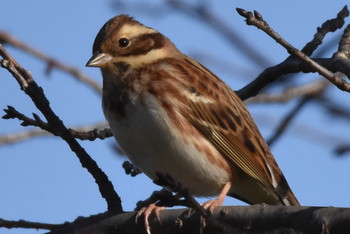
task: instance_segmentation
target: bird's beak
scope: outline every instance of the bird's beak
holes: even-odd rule
[[[101,67],[112,59],[112,56],[108,54],[104,53],[94,53],[94,54],[89,60],[86,65],[88,67]]]

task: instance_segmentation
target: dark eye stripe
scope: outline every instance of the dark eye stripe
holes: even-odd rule
[[[128,47],[123,48],[123,51],[117,51],[117,54],[124,56],[135,56],[145,54],[154,49],[162,48],[166,42],[166,39],[162,34],[158,33],[151,33],[149,34],[144,34],[132,39],[132,44],[130,44],[130,42]]]

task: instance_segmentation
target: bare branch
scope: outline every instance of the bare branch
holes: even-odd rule
[[[106,122],[102,122],[104,123],[99,123],[91,125],[86,126],[74,127],[73,129],[69,129],[73,136],[78,139],[83,140],[87,140],[104,139],[113,136]],[[2,145],[18,143],[22,141],[28,140],[35,137],[44,136],[50,136],[51,134],[45,130],[39,129],[33,129],[27,130],[22,132],[16,133],[7,134],[0,136],[0,146]]]
[[[201,216],[205,218],[209,218],[211,214],[208,210],[206,210],[203,206],[199,204],[193,196],[189,194],[188,190],[183,188],[181,184],[177,182],[167,174],[165,175],[160,173],[156,173],[158,178],[152,182],[158,185],[170,189],[172,192],[167,190],[163,189],[159,191],[154,191],[149,198],[143,201],[139,201],[136,206],[135,210],[138,210],[149,205],[153,203],[159,206],[171,207],[176,206],[185,206],[193,209],[198,212]],[[174,191],[177,195],[172,195]]]
[[[112,1],[112,4],[115,9],[127,11],[136,10],[138,14],[144,13],[149,14],[150,10],[152,11],[152,16],[161,17],[159,16],[169,15],[169,10],[175,10],[200,22],[211,28],[213,30],[219,35],[230,43],[233,48],[251,61],[251,63],[258,65],[260,67],[265,67],[270,64],[269,58],[255,49],[242,37],[240,33],[235,30],[231,24],[226,23],[214,14],[211,10],[206,1],[201,0],[194,3],[182,0],[168,0],[166,1],[159,1],[156,3],[140,2],[136,5],[127,1]]]
[[[138,201],[134,210],[137,211],[143,208],[155,203],[160,201],[161,200],[163,201],[168,200],[168,201],[172,199],[172,202],[174,197],[171,191],[164,189],[162,189],[158,191],[154,191],[149,198],[146,199],[141,201]],[[172,207],[174,205],[172,204],[168,204],[171,202],[169,202],[165,205],[168,207]],[[177,199],[176,204],[176,205],[180,205],[180,203]],[[173,203],[175,203],[174,201]]]
[[[342,79],[338,77],[325,67],[316,62],[305,54],[294,47],[274,31],[267,23],[257,11],[254,11],[254,15],[252,12],[248,12],[242,9],[237,8],[238,13],[242,16],[246,18],[247,25],[253,25],[265,32],[267,34],[286,49],[291,55],[296,57],[302,61],[306,64],[312,69],[311,72],[316,72],[323,76],[331,82],[337,87],[341,90],[345,91],[350,92],[350,84],[346,82]]]
[[[102,140],[106,138],[112,137],[113,135],[109,126],[105,121],[104,123],[100,123],[92,126],[89,126],[81,127],[73,129],[69,129],[73,136],[78,139],[83,140],[88,140],[92,141],[96,139],[100,139]]]
[[[46,130],[49,127],[48,124],[41,120],[39,116],[35,114],[33,114],[33,115],[35,119],[32,119],[21,113],[17,111],[14,107],[10,106],[8,106],[8,108],[3,110],[7,113],[3,116],[1,117],[4,119],[14,119],[16,118],[22,121],[21,125],[24,126],[36,126]]]
[[[111,210],[121,212],[122,210],[120,197],[118,195],[115,191],[113,185],[109,180],[105,173],[100,169],[96,163],[84,149],[80,145],[67,128],[51,108],[49,102],[44,94],[43,89],[37,85],[30,73],[14,60],[11,56],[0,43],[0,55],[4,58],[1,62],[1,66],[6,69],[12,74],[19,84],[21,88],[32,100],[35,105],[45,117],[48,125],[51,130],[62,138],[70,147],[79,159],[83,167],[87,169],[94,178],[99,188],[101,195],[106,201],[108,206],[108,210]]]
[[[243,100],[256,96],[260,91],[268,85],[274,82],[279,78],[285,75],[293,73],[298,73],[302,72],[307,73],[314,72],[308,65],[304,63],[300,60],[293,57],[288,57],[286,60],[279,64],[272,67],[266,68],[263,72],[259,74],[259,76],[250,83],[244,87],[236,91],[237,95]],[[338,66],[336,61],[332,59],[316,58],[315,57],[314,61],[334,72],[339,71],[345,74],[350,77],[350,62],[347,67],[343,66],[343,67]]]
[[[350,66],[340,66],[340,60],[333,57],[329,59],[319,58],[311,59],[300,51],[295,48],[281,37],[264,21],[259,13],[255,11],[255,17],[253,14],[242,9],[237,9],[239,14],[246,18],[247,24],[256,26],[261,29],[273,38],[279,43],[287,49],[291,56],[281,63],[275,66],[266,69],[251,83],[236,92],[242,100],[255,96],[263,88],[276,80],[283,75],[301,72],[307,73],[312,72],[317,72],[326,78],[342,90],[350,92],[350,85],[329,71],[335,72],[340,71],[350,77]],[[313,40],[304,47],[302,51],[306,51],[308,53],[312,53],[314,49],[318,46],[318,44],[328,30],[332,31],[336,28],[340,28],[344,23],[344,19],[348,14],[347,8],[343,8],[335,20],[332,20],[325,22],[315,35]],[[331,27],[329,26],[330,22],[337,26]]]
[[[279,124],[277,128],[275,130],[273,134],[267,141],[268,145],[271,146],[276,142],[278,138],[280,138],[292,121],[307,103],[311,100],[311,96],[304,96],[299,102],[284,118]]]
[[[53,230],[63,228],[69,224],[50,224],[37,222],[33,222],[22,220],[15,221],[0,219],[0,227],[9,228],[7,229],[19,228],[36,229],[40,229]]]
[[[40,129],[30,129],[32,130],[23,131],[23,132],[7,134],[0,136],[0,146],[3,145],[18,143],[35,137],[42,136],[48,136],[52,135],[48,132],[44,130]]]
[[[245,101],[246,104],[265,103],[284,103],[296,98],[308,95],[314,95],[318,94],[322,92],[328,87],[329,87],[329,82],[323,79],[311,83],[299,86],[294,86],[287,89],[280,93],[276,94],[274,94],[262,93]]]
[[[338,57],[336,56],[342,57],[346,59],[349,59],[350,57],[350,25],[348,25],[344,31],[344,32],[340,41],[337,53],[334,56]]]
[[[349,62],[350,56],[350,25],[348,25],[345,30],[343,34],[339,44],[338,51],[334,53],[332,57],[336,62],[335,65],[338,67],[335,69],[342,70],[349,69],[350,65],[350,60]],[[346,73],[345,73],[348,77],[350,80],[350,76]]]
[[[189,194],[188,190],[182,187],[182,185],[174,180],[171,176],[167,174],[165,175],[160,173],[156,173],[158,179],[154,180],[153,182],[158,185],[168,188],[169,188],[179,196],[184,198],[184,200],[180,200],[176,197],[173,197],[173,199],[170,199],[169,198],[164,201],[160,201],[160,205],[169,205],[169,200],[171,200],[171,202],[175,202],[175,204],[170,204],[173,205],[184,205],[188,207],[192,208],[196,211],[202,216],[206,218],[210,217],[210,212],[207,210],[197,202],[193,196]]]
[[[345,17],[349,16],[349,12],[346,5],[344,8],[338,13],[336,18],[327,21],[323,23],[321,27],[318,27],[313,39],[308,43],[305,46],[301,51],[308,56],[311,56],[313,53],[318,47],[320,45],[323,43],[323,40],[327,33],[332,32],[334,32],[344,26],[345,21]]]
[[[254,233],[305,233],[312,234],[327,233],[331,234],[346,233],[349,228],[350,209],[346,208],[322,207],[280,206],[274,206],[255,205],[251,206],[229,207],[217,207],[209,219],[207,219],[205,228],[201,231],[208,234]],[[135,218],[136,212],[126,212],[115,215],[111,215],[103,219],[99,218],[95,220],[88,219],[61,229],[50,232],[50,234],[86,234],[90,233],[113,234],[145,233],[144,222],[135,223]],[[175,210],[164,210],[160,211],[160,221],[156,218],[150,218],[150,223],[152,234],[165,233],[171,234],[180,233],[187,234],[200,233],[200,214],[188,209],[177,209]]]
[[[168,5],[182,13],[200,20],[210,27],[222,36],[235,48],[239,51],[241,51],[242,55],[250,59],[252,63],[254,63],[262,67],[266,67],[269,63],[268,61],[269,59],[264,55],[253,49],[251,45],[243,38],[242,38],[241,34],[235,31],[232,26],[227,24],[218,18],[201,0],[197,5],[192,5],[187,2],[189,1],[173,0],[167,0]]]
[[[73,77],[85,84],[99,94],[102,94],[102,89],[100,85],[91,78],[89,77],[80,70],[74,67],[59,61],[58,60],[48,56],[36,49],[17,39],[11,35],[5,32],[0,31],[0,43],[8,44],[17,48],[39,59],[44,61],[47,65],[46,73],[49,74],[53,68],[60,70],[69,74]]]

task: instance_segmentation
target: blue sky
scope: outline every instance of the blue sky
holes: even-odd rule
[[[240,89],[263,70],[240,53],[208,26],[181,13],[169,11],[165,14],[159,15],[137,11],[133,8],[124,9],[112,9],[109,1],[73,1],[63,0],[55,2],[42,0],[28,1],[11,0],[1,2],[0,29],[10,33],[19,39],[53,57],[77,67],[100,83],[101,81],[99,70],[85,67],[86,61],[90,58],[92,43],[100,27],[110,18],[118,14],[125,13],[133,16],[144,24],[155,28],[167,36],[184,52],[199,60],[224,80],[234,89]],[[106,211],[106,204],[100,195],[92,177],[80,165],[79,161],[64,142],[54,137],[40,137],[12,145],[0,146],[0,218],[12,220],[22,219],[41,222],[56,223],[71,221],[78,216],[86,216]],[[317,106],[309,105],[297,118],[288,131],[274,146],[272,150],[291,187],[302,205],[311,206],[331,206],[350,207],[350,186],[348,182],[350,157],[340,159],[335,157],[331,150],[338,143],[350,142],[349,123],[344,120],[336,121]],[[288,56],[287,52],[261,31],[246,25],[243,19],[235,11],[236,7],[252,10],[257,9],[274,29],[297,48],[301,47],[312,38],[317,27],[326,20],[334,17],[341,8],[345,5],[347,1],[281,1],[277,0],[263,1],[223,0],[218,4],[211,3],[211,6],[220,18],[241,33],[242,37],[267,58],[267,63],[271,65],[278,63]],[[49,77],[44,74],[45,66],[42,62],[15,49],[7,47],[9,52],[26,68],[31,71],[37,83],[43,87],[53,109],[68,126],[86,125],[105,120],[101,110],[100,96],[62,72],[54,70]],[[144,174],[134,178],[124,175],[121,165],[125,158],[115,154],[113,150],[113,138],[104,141],[82,142],[83,146],[110,178],[123,201],[124,210],[132,210],[138,200],[146,199],[156,187]],[[21,91],[13,78],[4,70],[0,68],[0,108],[4,109],[7,105],[11,105],[27,115],[38,112],[27,96]],[[250,105],[249,108],[264,136],[270,136],[275,125],[296,102],[284,104],[262,105]],[[0,135],[22,131],[27,129],[20,126],[17,120],[0,120]],[[342,104],[349,104],[349,95],[334,88],[328,90],[336,100],[343,100]],[[0,233],[40,233],[44,231],[15,229],[9,230],[0,228]],[[301,82],[308,82],[317,79],[317,74],[302,76]],[[225,205],[243,205],[238,200],[227,198]],[[327,35],[326,40],[331,39],[333,35]],[[150,8],[146,11],[158,10]]]

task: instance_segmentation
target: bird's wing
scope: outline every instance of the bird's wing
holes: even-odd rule
[[[192,97],[187,98],[189,108],[186,114],[187,119],[194,125],[196,129],[202,133],[229,162],[235,164],[243,171],[255,180],[269,192],[276,195],[276,187],[279,181],[279,177],[283,176],[276,163],[252,118],[245,107],[243,103],[235,93],[222,81],[203,66],[192,59],[185,59],[186,63],[193,67],[187,72],[189,76],[194,75],[190,79],[199,85],[190,88]]]

